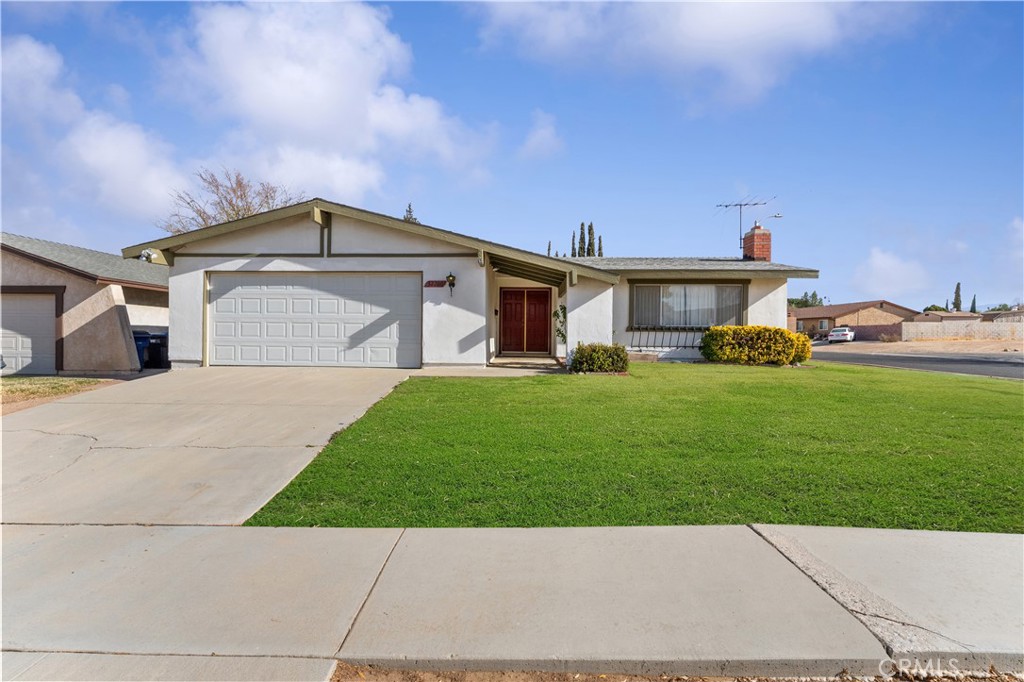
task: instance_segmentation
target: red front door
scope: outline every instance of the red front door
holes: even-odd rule
[[[551,329],[551,310],[550,289],[510,289],[502,288],[500,296],[501,300],[500,313],[500,352],[505,353],[525,352],[530,353],[550,353]]]

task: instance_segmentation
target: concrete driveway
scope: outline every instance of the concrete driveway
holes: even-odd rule
[[[3,418],[3,519],[6,524],[141,524],[230,525],[243,523],[303,469],[335,432],[350,424],[409,375],[408,371],[383,369],[302,368],[209,368],[166,373],[127,382],[8,415]]]

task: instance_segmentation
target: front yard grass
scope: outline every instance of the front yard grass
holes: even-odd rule
[[[5,403],[12,403],[43,398],[56,398],[75,394],[99,384],[102,380],[87,378],[75,378],[48,376],[5,376],[0,378],[0,399]]]
[[[832,364],[794,368],[758,368],[712,365],[634,364],[630,376],[547,376],[503,379],[411,378],[334,439],[297,478],[248,521],[248,525],[378,527],[505,527],[775,523],[1024,533],[1024,384],[1012,381]]]

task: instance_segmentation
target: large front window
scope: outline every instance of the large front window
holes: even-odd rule
[[[742,285],[672,284],[636,284],[634,288],[633,313],[632,327],[637,328],[704,328],[716,325],[742,325]]]

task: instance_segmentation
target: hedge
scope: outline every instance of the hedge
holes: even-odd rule
[[[569,368],[573,373],[590,372],[619,373],[628,371],[629,361],[626,348],[620,344],[609,344],[595,343],[587,344],[579,343],[571,354],[568,363]]]
[[[700,348],[703,357],[709,361],[753,365],[773,364],[780,365],[804,362],[811,357],[811,343],[807,336],[791,332],[784,328],[765,326],[746,325],[742,326],[713,326],[704,333]]]

